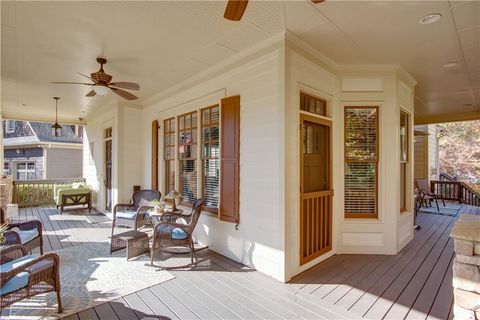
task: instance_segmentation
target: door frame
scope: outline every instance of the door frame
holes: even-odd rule
[[[299,256],[300,266],[301,266],[319,257],[332,251],[333,247],[333,197],[334,193],[333,186],[333,121],[328,117],[317,115],[304,111],[300,111],[299,124],[300,128],[299,133],[299,144],[300,146],[299,151],[300,181],[298,200],[299,198],[299,249]],[[330,216],[328,230],[329,228],[329,245],[325,248],[310,256],[306,257],[302,257],[302,248],[303,231],[302,224],[303,222],[302,215],[304,203],[304,195],[303,191],[304,181],[304,163],[303,148],[304,126],[304,121],[310,122],[328,127],[328,138],[329,144],[328,148],[329,152],[328,169],[328,179],[329,189],[316,192],[311,192],[319,196],[330,196],[329,206],[328,210]]]
[[[113,210],[114,202],[113,184],[114,186],[114,163],[115,165],[114,156],[114,141],[113,136],[114,132],[113,129],[113,125],[107,125],[102,128],[102,168],[103,170],[102,181],[100,181],[103,191],[101,196],[103,200],[103,207],[106,213],[107,211],[107,188],[105,185],[105,180],[107,175],[106,172],[107,171],[106,164],[106,151],[107,153],[106,145],[107,141],[111,141],[111,163],[112,161],[111,168],[111,176],[110,180],[111,186],[110,190],[111,206],[110,212],[114,211]],[[105,136],[107,130],[111,130],[111,135],[108,137]]]

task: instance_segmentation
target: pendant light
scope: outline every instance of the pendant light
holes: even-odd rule
[[[58,100],[61,98],[57,97],[54,97],[55,101],[56,109],[56,114],[55,123],[51,126],[52,132],[52,136],[58,137],[61,136],[62,131],[62,127],[58,124]]]

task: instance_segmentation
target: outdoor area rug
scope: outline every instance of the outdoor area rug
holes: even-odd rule
[[[54,319],[67,316],[146,288],[174,278],[169,272],[148,266],[150,259],[146,254],[127,261],[125,250],[109,255],[109,242],[94,242],[83,245],[66,248],[56,251],[60,255],[61,265],[61,294],[64,310],[61,314],[57,314],[56,296],[55,292],[36,296],[13,304],[10,308],[10,317],[2,317],[2,319]]]
[[[420,208],[419,212],[427,213],[432,214],[437,214],[451,216],[455,217],[458,213],[462,207],[461,205],[449,204],[447,203],[445,207],[442,205],[441,201],[439,201],[439,205],[440,211],[438,211],[436,206],[432,201],[432,207],[424,208],[425,207]]]

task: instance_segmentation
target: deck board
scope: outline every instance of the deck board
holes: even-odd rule
[[[415,231],[415,238],[396,255],[335,255],[294,278],[289,284],[280,283],[252,269],[211,251],[206,250],[195,253],[200,258],[206,258],[206,263],[193,270],[170,271],[176,278],[171,280],[80,312],[64,319],[226,319],[290,319],[295,318],[314,319],[365,318],[380,319],[447,319],[452,317],[453,290],[451,283],[452,276],[453,246],[448,234],[457,218],[420,213],[417,220],[423,229]],[[111,224],[107,217],[94,211],[90,215],[87,210],[68,209],[62,215],[53,207],[20,208],[20,220],[40,219],[44,226],[44,252],[50,251],[91,242],[104,241],[110,236]],[[460,214],[480,214],[480,207],[463,206]],[[175,265],[175,259],[168,259],[160,262]]]

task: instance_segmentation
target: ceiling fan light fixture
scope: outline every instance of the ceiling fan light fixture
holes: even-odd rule
[[[52,136],[58,137],[61,136],[62,132],[62,127],[59,125],[58,120],[58,100],[61,98],[57,97],[54,97],[55,101],[56,113],[55,122],[51,127],[52,132]]]
[[[111,90],[107,87],[102,85],[96,85],[93,90],[99,95],[107,95],[110,91]]]
[[[441,19],[442,15],[438,13],[433,13],[424,16],[418,20],[418,23],[425,25],[434,23]]]

